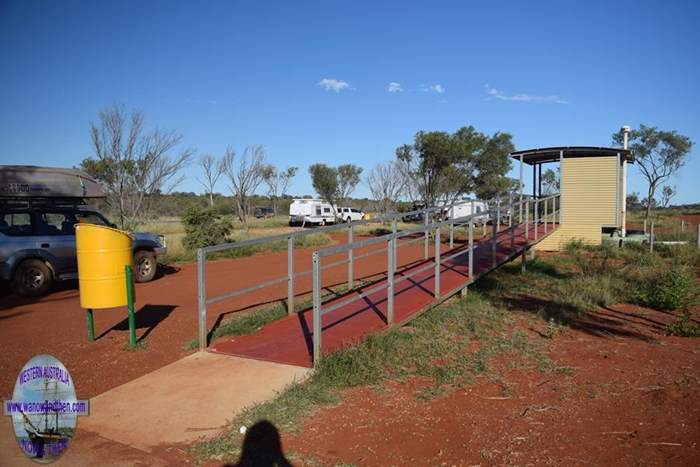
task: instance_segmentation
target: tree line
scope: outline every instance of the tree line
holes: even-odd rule
[[[489,135],[478,131],[472,126],[465,126],[452,133],[441,131],[418,131],[410,143],[397,146],[393,160],[378,163],[367,174],[364,180],[379,210],[384,213],[394,210],[402,199],[414,204],[431,205],[454,202],[468,194],[487,199],[520,191],[519,181],[506,176],[511,165],[510,153],[515,150],[510,133],[499,132]],[[164,195],[172,192],[184,178],[183,169],[194,161],[196,152],[192,147],[182,147],[182,136],[173,130],[145,129],[143,112],[138,111],[126,112],[123,107],[115,105],[99,112],[97,123],[90,122],[90,137],[94,154],[81,162],[81,168],[99,180],[106,192],[108,205],[116,212],[120,226],[129,230],[149,214],[154,202]],[[272,205],[273,211],[277,213],[280,199],[288,195],[288,190],[299,169],[295,166],[278,168],[268,162],[265,147],[261,145],[253,145],[238,153],[229,145],[221,155],[202,154],[195,160],[203,175],[197,179],[204,189],[211,207],[215,205],[217,184],[225,180],[235,203],[235,214],[246,227],[256,195],[262,186]],[[657,190],[683,167],[693,145],[691,139],[676,132],[641,125],[630,133],[629,147],[634,152],[637,166],[648,185],[647,199],[641,201],[649,215],[654,204],[667,205],[676,190],[668,185],[661,187],[661,201],[655,201]],[[334,167],[317,162],[308,168],[315,193],[335,207],[348,200],[362,180],[363,168],[353,164],[345,164]],[[559,173],[547,169],[542,178],[544,193],[551,193],[559,190]],[[612,138],[614,144],[622,145],[623,132],[615,132]]]

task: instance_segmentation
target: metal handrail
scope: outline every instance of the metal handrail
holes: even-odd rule
[[[394,290],[396,284],[432,268],[435,268],[435,285],[434,289],[435,301],[448,297],[440,294],[440,271],[443,263],[461,255],[468,254],[469,275],[471,280],[475,279],[473,268],[474,244],[474,220],[489,215],[492,221],[492,240],[493,269],[497,266],[497,239],[498,229],[501,222],[501,207],[499,199],[495,208],[476,214],[439,221],[398,232],[396,230],[383,236],[351,242],[321,249],[312,254],[313,312],[313,360],[315,366],[321,358],[321,316],[383,289],[387,289],[387,325],[394,326]],[[323,308],[320,295],[321,281],[321,271],[325,268],[322,262],[323,258],[382,243],[388,245],[376,251],[387,251],[387,282],[377,284]],[[534,242],[538,242],[540,225],[544,225],[545,236],[549,231],[549,225],[553,231],[558,215],[561,223],[561,207],[560,194],[554,194],[544,197],[509,201],[508,227],[510,231],[511,255],[515,253],[514,243],[516,226],[513,221],[517,209],[521,216],[524,207],[526,249],[530,247],[530,224],[534,227]],[[401,237],[434,231],[435,245],[434,261],[396,278],[394,274],[396,270],[396,243]],[[441,227],[449,227],[450,248],[453,248],[454,227],[468,224],[469,230],[468,248],[460,247],[458,251],[441,259],[440,238]],[[532,216],[530,212],[530,204],[532,204]],[[449,295],[457,291],[451,291]]]
[[[198,315],[200,350],[205,349],[207,344],[206,315],[206,305],[218,302],[264,288],[282,283],[286,280],[288,284],[287,297],[287,311],[291,314],[294,310],[294,279],[311,274],[313,270],[303,271],[295,271],[294,264],[294,243],[295,239],[318,233],[329,232],[347,229],[349,243],[352,242],[353,231],[354,227],[391,221],[395,233],[398,218],[414,214],[421,214],[424,219],[425,225],[430,225],[428,219],[433,217],[430,213],[439,212],[446,212],[471,200],[460,200],[446,205],[429,207],[402,213],[396,211],[368,219],[319,227],[308,230],[302,230],[281,234],[199,248],[197,252],[198,294]],[[266,243],[276,242],[287,240],[287,275],[276,278],[263,283],[231,291],[212,297],[207,297],[206,290],[206,276],[205,265],[208,254],[214,253],[230,249],[250,247]],[[334,267],[344,264],[348,264],[348,287],[353,288],[353,260],[362,258],[387,250],[383,248],[376,251],[370,251],[353,259],[353,250],[349,251],[347,259],[340,260],[332,264],[325,265],[323,269]],[[425,248],[424,257],[428,258],[429,233],[426,229],[424,237]],[[497,198],[489,201],[473,200],[473,202],[490,203],[501,201]],[[486,215],[482,212],[480,216]],[[421,240],[416,239],[409,242]]]

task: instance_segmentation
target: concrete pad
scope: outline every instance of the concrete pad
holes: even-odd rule
[[[90,400],[90,415],[79,419],[77,427],[97,434],[102,437],[147,451],[159,445],[168,444],[187,443],[217,434],[229,419],[248,406],[268,400],[292,383],[304,379],[309,373],[309,369],[293,366],[203,352],[198,352],[116,388],[108,391]]]

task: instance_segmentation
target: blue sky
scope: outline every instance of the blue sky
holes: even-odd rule
[[[691,1],[627,2],[438,2],[196,2],[152,1],[92,2],[0,1],[0,163],[72,166],[91,153],[87,126],[100,109],[115,103],[143,110],[150,125],[175,129],[199,152],[222,154],[226,146],[266,145],[270,161],[279,166],[295,165],[302,168],[290,191],[295,194],[312,194],[307,168],[312,163],[356,163],[368,170],[377,162],[392,159],[395,147],[410,142],[417,130],[452,130],[470,123],[482,132],[510,131],[518,149],[558,145],[610,145],[610,134],[622,125],[643,123],[680,131],[700,144],[700,3]],[[699,202],[700,149],[696,146],[681,174],[672,181],[678,188],[677,202]],[[201,191],[193,164],[180,190]],[[630,171],[630,191],[645,191],[635,168]],[[401,91],[389,92],[390,83],[399,83]],[[361,185],[355,195],[366,195],[369,191]]]

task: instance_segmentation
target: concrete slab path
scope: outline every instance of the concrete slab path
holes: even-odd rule
[[[198,352],[91,399],[90,415],[79,419],[78,427],[108,439],[149,452],[154,447],[166,444],[190,443],[200,438],[213,436],[218,433],[229,419],[246,407],[270,399],[290,384],[303,380],[309,373],[308,369],[294,366],[214,354],[207,352]]]

